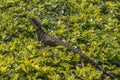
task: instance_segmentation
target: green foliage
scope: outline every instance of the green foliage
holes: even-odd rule
[[[99,80],[101,76],[102,72],[95,69],[90,66],[92,65],[85,63],[87,62],[82,62],[81,57],[69,51],[65,48],[61,46],[41,48],[41,44],[38,44],[33,26],[28,22],[28,17],[34,16],[38,19],[47,31],[52,35],[56,35],[63,39],[71,45],[73,45],[81,49],[88,56],[95,59],[100,65],[104,67],[104,69],[112,72],[117,74],[117,76],[120,76],[120,19],[120,0],[0,0],[0,79],[3,80],[18,80],[16,79],[23,80],[35,80],[37,79],[48,80],[48,79],[53,80]],[[104,80],[109,80],[109,76],[104,76]],[[82,67],[79,66],[82,65]]]

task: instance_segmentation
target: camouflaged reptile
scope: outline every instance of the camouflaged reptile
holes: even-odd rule
[[[69,44],[63,41],[56,37],[50,36],[51,35],[47,34],[47,32],[45,32],[43,28],[38,21],[38,20],[32,17],[33,18],[29,18],[29,22],[35,27],[35,29],[39,43],[43,45],[41,46],[48,46],[46,45],[51,46],[63,46],[70,50],[71,51],[72,51],[77,54],[80,54],[81,58],[83,58],[83,60],[87,61],[89,63],[95,68],[103,72],[103,74],[104,74],[111,77],[112,78],[116,78],[115,75],[112,74],[107,72],[108,71],[106,71],[99,65],[98,64],[95,60],[90,58],[84,53],[80,51],[80,49],[74,47],[69,45]]]

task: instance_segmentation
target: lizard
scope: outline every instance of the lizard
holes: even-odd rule
[[[117,77],[113,74],[109,72],[108,72],[105,70],[99,65],[98,64],[95,60],[88,57],[85,53],[81,52],[81,50],[72,46],[65,42],[61,40],[57,37],[52,36],[50,35],[46,32],[44,30],[42,26],[39,21],[35,18],[33,17],[31,17],[28,19],[31,24],[35,27],[35,29],[39,43],[43,46],[48,46],[46,45],[53,46],[63,46],[67,48],[69,50],[74,52],[75,53],[80,55],[81,57],[82,59],[83,57],[83,61],[84,60],[91,64],[92,66],[93,67],[103,72],[103,74],[108,75],[106,76],[111,76],[109,77],[113,79]]]

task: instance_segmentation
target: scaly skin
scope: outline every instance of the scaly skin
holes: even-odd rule
[[[43,29],[43,28],[38,21],[34,18],[29,18],[29,22],[35,27],[38,40],[42,45],[43,46],[48,46],[46,45],[51,46],[63,46],[77,54],[80,54],[81,58],[82,58],[89,63],[95,68],[103,72],[103,74],[104,74],[111,77],[112,79],[116,78],[115,75],[114,75],[110,73],[109,73],[103,69],[100,65],[97,64],[97,62],[94,62],[96,61],[90,58],[86,55],[79,50],[81,49],[78,49],[74,47],[73,47],[66,43],[62,41],[56,37],[51,36],[46,33]]]

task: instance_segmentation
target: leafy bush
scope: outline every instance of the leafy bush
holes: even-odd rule
[[[61,46],[53,47],[47,46],[49,47],[42,48],[40,44],[38,44],[33,26],[28,22],[28,17],[36,17],[41,23],[50,35],[56,35],[63,39],[71,45],[75,46],[81,49],[88,56],[95,59],[105,70],[115,73],[119,78],[120,74],[120,34],[120,0],[0,0],[0,80],[9,80],[7,79],[15,80],[19,79],[20,80],[34,80],[38,79],[49,80],[47,79],[54,80],[80,80],[78,79],[87,80],[100,79],[102,72],[95,69],[91,67],[91,65],[86,62],[83,62],[81,57],[79,55],[75,55],[74,53],[69,51],[65,48]],[[105,79],[109,80],[110,78],[107,76],[101,76]]]

